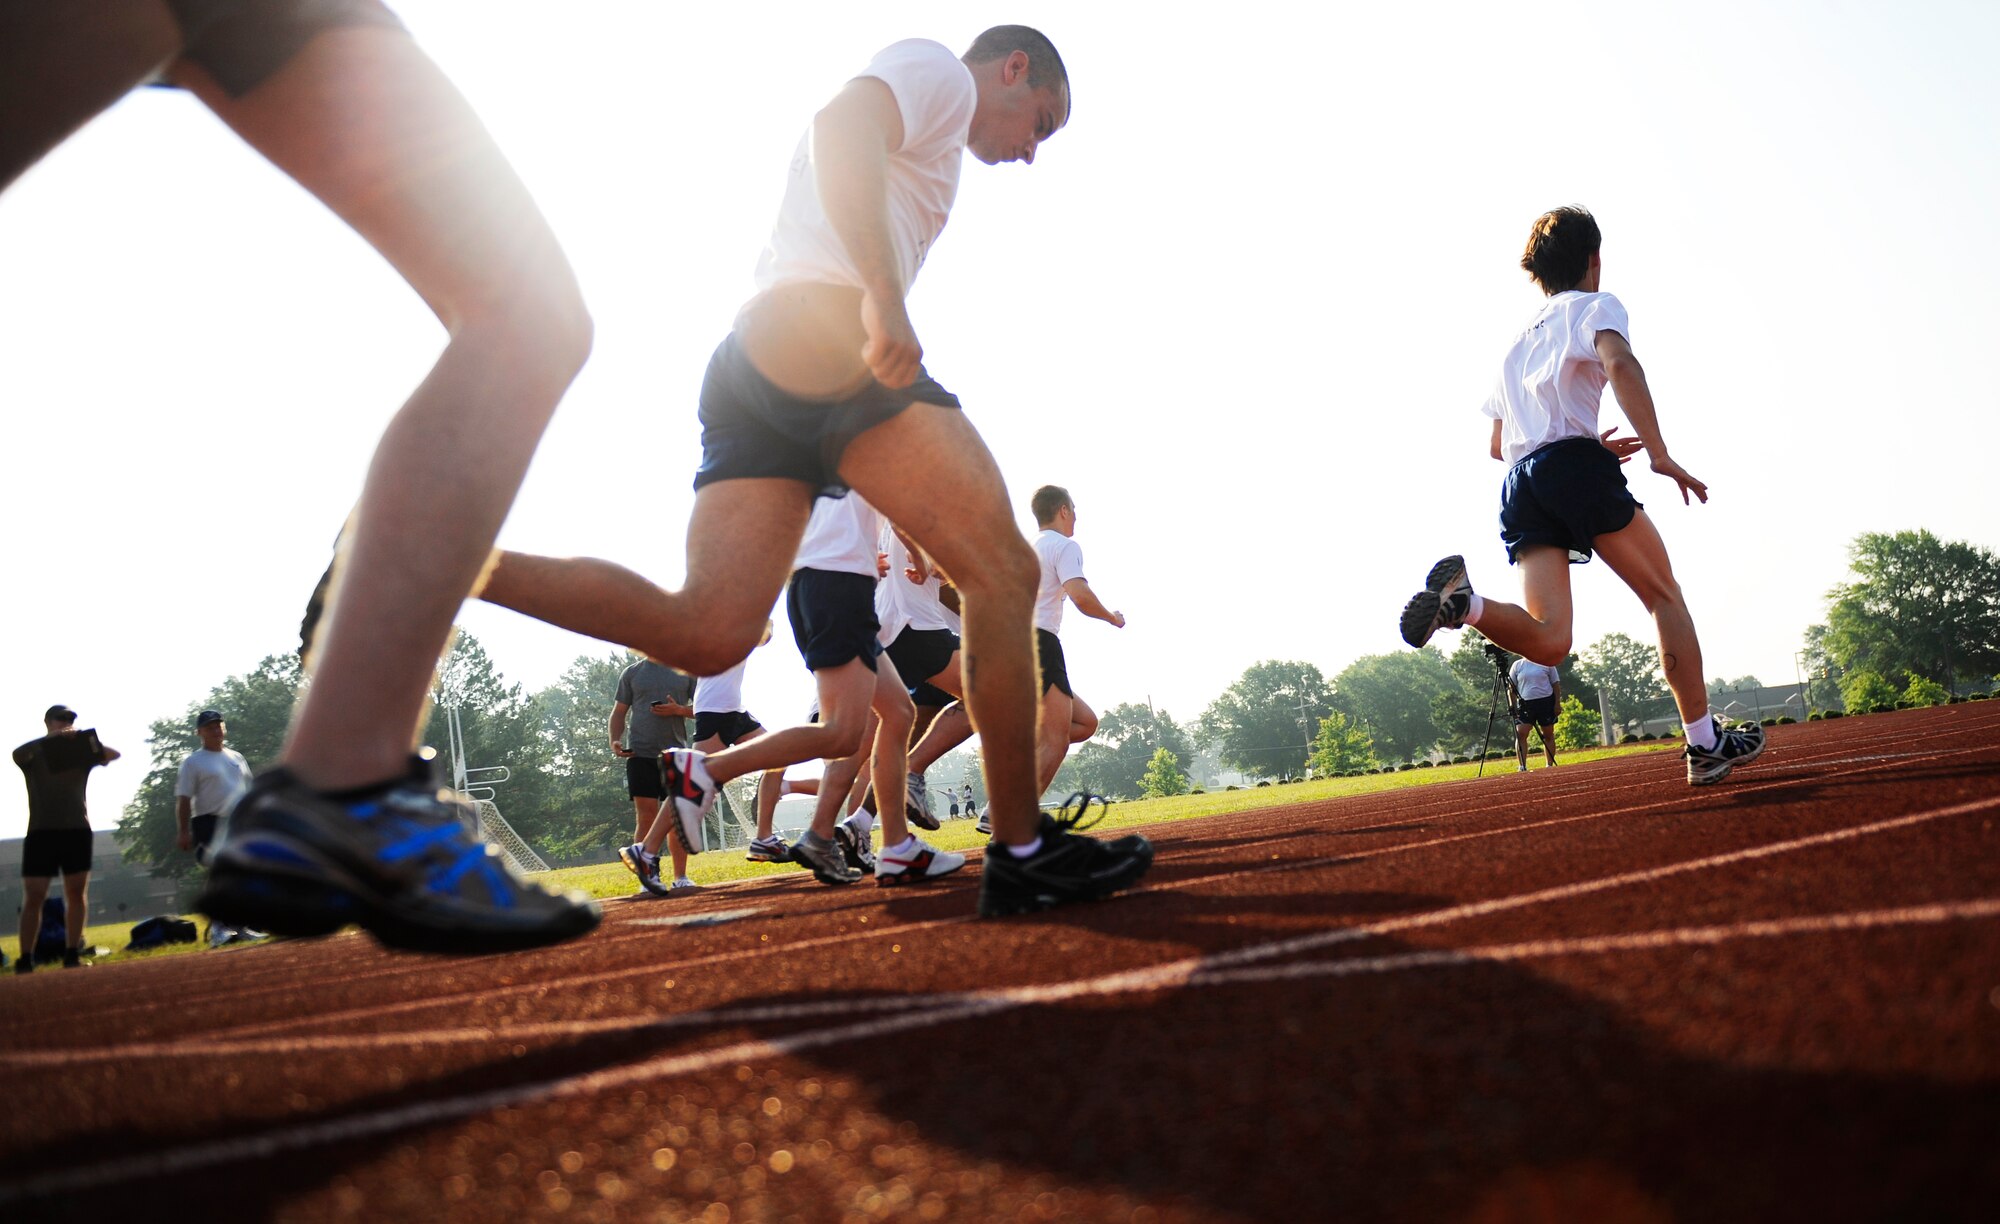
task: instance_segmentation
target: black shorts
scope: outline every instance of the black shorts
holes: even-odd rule
[[[401,21],[378,0],[166,0],[183,32],[182,58],[202,66],[231,97],[241,97],[281,69],[323,30],[347,26],[368,25],[404,29]]]
[[[1053,633],[1037,628],[1036,633],[1041,680],[1040,694],[1045,695],[1052,686],[1060,689],[1065,695],[1074,697],[1066,667],[1066,660],[1059,638]]]
[[[51,878],[57,875],[76,876],[88,873],[91,867],[94,833],[89,829],[46,829],[27,831],[22,846],[21,870],[23,878]]]
[[[696,712],[695,717],[694,743],[702,743],[713,737],[721,739],[725,747],[734,746],[748,736],[763,730],[762,725],[748,713],[743,711],[728,711],[724,712]]]
[[[1546,545],[1568,549],[1573,564],[1587,562],[1593,554],[1592,540],[1627,527],[1642,507],[1629,492],[1617,457],[1594,437],[1564,439],[1537,450],[1514,464],[1504,479],[1500,512],[1501,536],[1511,563],[1518,563],[1522,551],[1530,546]]]
[[[947,629],[919,630],[906,628],[889,645],[886,651],[906,684],[912,685],[913,697],[916,686],[926,686],[929,678],[944,672],[961,645],[959,635]]]
[[[197,863],[205,864],[207,853],[214,841],[220,816],[216,813],[192,815],[190,822],[191,847]]]
[[[666,793],[660,770],[660,757],[635,754],[625,759],[628,797],[635,798],[665,799]]]
[[[1516,719],[1517,725],[1553,726],[1557,715],[1557,703],[1554,694],[1537,698],[1523,698],[1518,708]]]
[[[941,710],[959,699],[940,689],[926,681],[909,690],[914,706]]]
[[[923,402],[957,410],[961,402],[921,369],[911,386],[898,390],[873,382],[849,398],[832,402],[803,400],[781,391],[752,366],[732,332],[717,348],[707,368],[699,400],[703,456],[693,483],[696,490],[714,481],[749,478],[786,478],[802,482],[816,492],[845,489],[837,471],[846,447],[863,432],[901,413],[912,403]]]
[[[874,606],[875,578],[858,574],[803,568],[793,574],[787,588],[786,604],[796,643],[808,669],[815,672],[835,668],[857,658],[874,671],[882,648],[877,638],[879,626]]]

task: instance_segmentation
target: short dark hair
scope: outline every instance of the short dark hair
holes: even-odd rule
[[[1024,25],[1003,25],[990,28],[979,35],[960,59],[968,65],[984,64],[1004,58],[1018,49],[1029,57],[1028,85],[1035,90],[1060,88],[1066,97],[1070,94],[1067,70],[1053,43],[1040,31]]]
[[[1065,507],[1073,507],[1073,501],[1068,491],[1060,486],[1046,485],[1037,489],[1031,497],[1030,507],[1038,526],[1045,526],[1053,521],[1056,514]]]
[[[1601,234],[1593,215],[1582,206],[1566,206],[1544,213],[1534,225],[1519,264],[1544,291],[1551,295],[1575,288],[1588,272],[1590,258],[1600,250]]]

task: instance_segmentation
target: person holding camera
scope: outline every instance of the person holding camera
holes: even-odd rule
[[[56,874],[62,874],[68,939],[63,958],[64,967],[81,967],[87,915],[87,885],[93,850],[93,834],[87,814],[85,792],[90,770],[119,759],[121,753],[102,744],[95,729],[76,729],[77,713],[60,703],[45,711],[46,735],[14,749],[13,760],[25,775],[29,802],[28,829],[22,845],[23,904],[20,920],[20,955],[14,971],[25,974],[35,967],[34,947],[40,934],[44,902]]]
[[[1528,772],[1527,748],[1531,726],[1539,732],[1548,768],[1557,766],[1554,744],[1554,723],[1561,699],[1561,681],[1558,669],[1522,657],[1515,660],[1507,674],[1511,711],[1514,717],[1517,746],[1517,772]]]

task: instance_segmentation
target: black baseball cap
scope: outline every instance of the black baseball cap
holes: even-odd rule
[[[78,717],[75,711],[62,704],[57,704],[49,707],[44,716],[44,721],[58,721],[75,722]]]
[[[213,709],[200,711],[195,721],[196,728],[203,727],[215,723],[225,722],[223,713]]]

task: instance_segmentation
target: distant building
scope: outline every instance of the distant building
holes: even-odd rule
[[[152,877],[146,864],[125,864],[114,831],[95,830],[89,892],[92,919],[99,922],[133,921],[156,915],[178,913],[179,884],[175,880]],[[21,869],[23,838],[0,839],[0,916],[18,916],[23,900]],[[60,896],[59,883],[51,893]]]

